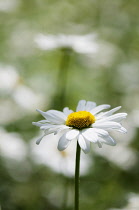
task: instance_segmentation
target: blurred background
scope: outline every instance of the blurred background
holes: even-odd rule
[[[50,135],[44,138],[39,146],[34,142],[43,134],[38,128],[32,125],[32,121],[37,121],[43,118],[36,112],[36,108],[46,111],[51,108],[61,110],[67,105],[74,111],[79,100],[83,99],[97,102],[97,104],[111,104],[112,108],[121,105],[122,111],[128,113],[128,117],[123,123],[128,132],[127,134],[113,133],[113,137],[117,140],[117,146],[113,147],[104,145],[102,149],[92,144],[91,152],[87,155],[81,154],[80,203],[80,210],[139,210],[139,144],[138,140],[139,134],[139,14],[139,1],[133,0],[119,0],[113,1],[91,0],[81,1],[63,0],[59,1],[53,0],[0,0],[0,210],[72,210],[74,201],[74,179],[75,141],[63,152],[57,151],[57,137]]]

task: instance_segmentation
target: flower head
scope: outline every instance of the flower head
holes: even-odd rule
[[[96,36],[95,34],[77,35],[67,35],[63,34],[53,35],[47,35],[39,34],[35,37],[35,41],[40,49],[45,50],[50,50],[60,48],[69,48],[78,53],[85,54],[91,54],[96,53],[96,52],[98,49],[98,45],[96,41]]]
[[[44,112],[37,109],[37,111],[46,119],[37,122],[33,122],[33,125],[39,126],[41,130],[44,130],[44,135],[35,142],[39,144],[43,137],[51,133],[55,134],[60,133],[61,137],[59,138],[58,147],[59,151],[66,149],[72,140],[78,140],[79,145],[85,153],[88,153],[90,149],[90,142],[96,143],[101,148],[103,143],[108,145],[115,146],[117,142],[110,136],[109,131],[114,130],[124,133],[126,133],[126,128],[122,127],[121,122],[127,115],[126,113],[121,113],[113,114],[121,108],[121,106],[115,108],[105,112],[102,112],[102,110],[110,108],[110,105],[106,104],[101,105],[97,106],[95,102],[80,100],[78,104],[75,113],[67,107],[63,108],[63,112],[55,110],[51,110]]]

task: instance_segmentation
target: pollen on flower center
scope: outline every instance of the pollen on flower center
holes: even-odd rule
[[[93,123],[95,122],[95,119],[96,121],[94,114],[93,116],[90,112],[84,111],[79,111],[77,112],[76,112],[69,114],[66,121],[66,125],[72,127],[74,127],[80,129],[88,127]]]

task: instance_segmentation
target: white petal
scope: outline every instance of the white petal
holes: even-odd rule
[[[45,119],[46,117],[46,112],[44,112],[38,109],[35,110],[40,113]]]
[[[121,122],[125,117],[126,119],[127,113],[118,113],[116,114],[115,114],[111,116],[104,118],[101,119],[96,122],[99,122],[108,121]]]
[[[115,129],[115,130],[120,132],[123,133],[127,133],[127,130],[123,127],[119,128],[121,129]]]
[[[43,125],[39,128],[42,130],[45,130],[51,128],[55,128],[56,126],[57,125],[49,124],[41,124]]]
[[[55,127],[41,127],[42,131],[43,129],[46,135],[47,135],[52,133],[57,134],[57,132],[61,129],[62,130],[64,130],[60,128],[62,127],[58,126],[53,126]]]
[[[87,148],[83,149],[83,151],[85,154],[89,153],[90,149],[90,142],[88,140],[84,139],[86,143],[86,147]]]
[[[45,133],[45,135],[47,135],[51,134],[55,132],[55,130],[50,130],[48,129],[44,131]]]
[[[84,100],[80,100],[77,106],[76,111],[76,112],[80,111],[84,111],[85,109],[86,101]]]
[[[92,109],[90,112],[94,115],[103,110],[103,109],[107,109],[110,108],[110,105],[106,104],[102,105],[100,105]]]
[[[78,142],[80,146],[85,153],[88,153],[90,149],[90,145],[84,138],[81,134],[80,134],[78,138]]]
[[[82,134],[86,140],[96,143],[98,139],[98,137],[96,133],[93,128],[87,128],[89,129],[84,129],[82,130]]]
[[[99,147],[101,148],[102,146],[101,142],[102,143],[103,143],[113,146],[117,145],[116,144],[115,140],[110,136],[108,132],[102,129],[96,129],[96,133],[97,132],[99,137],[98,142],[97,142]]]
[[[37,122],[32,122],[32,126],[33,125],[40,127],[44,124]]]
[[[49,132],[56,134],[55,135],[59,132],[62,131],[66,131],[67,129],[67,132],[70,128],[68,126],[64,125],[58,125],[53,127],[49,129],[48,128]]]
[[[96,108],[96,103],[95,102],[87,101],[86,104],[85,110],[88,111],[92,110],[95,106]]]
[[[122,106],[118,106],[118,107],[112,109],[106,112],[98,114],[97,119],[99,119],[103,117],[106,117],[111,115],[115,112],[119,110],[121,107]]]
[[[53,35],[48,35],[38,34],[35,38],[35,42],[37,43],[38,47],[42,49],[43,50],[50,50],[56,48],[57,48],[57,40],[55,36]]]
[[[79,130],[75,129],[73,129],[71,130],[66,133],[66,138],[69,140],[71,140],[75,138],[79,135]]]
[[[58,129],[58,131],[63,131],[67,130],[67,131],[71,129],[71,127],[64,125],[60,125]]]
[[[66,106],[63,110],[64,114],[67,116],[72,113],[74,112],[67,107]]]
[[[94,131],[100,136],[106,136],[110,134],[105,130],[97,128],[93,128]]]
[[[42,139],[46,134],[43,135],[43,136],[38,139],[37,138],[36,144],[40,144],[40,143]]]
[[[107,136],[103,136],[103,138],[98,139],[101,140],[99,141],[108,145],[115,146],[116,145],[116,141],[109,135]]]
[[[97,143],[99,148],[102,148],[102,144],[98,139]]]
[[[102,122],[99,123],[99,122],[94,123],[93,126],[94,128],[107,129],[117,129],[121,128],[121,124],[120,124],[116,122],[106,121]]]
[[[41,110],[36,110],[39,112],[48,120],[53,123],[59,124],[63,124],[65,122],[66,118],[66,117],[63,112],[62,112],[55,110],[50,110],[46,112],[42,112]]]
[[[37,122],[44,124],[42,123],[51,123],[47,120],[41,120]]]
[[[66,137],[66,133],[64,133],[59,140],[58,145],[58,150],[61,151],[67,148],[67,147],[71,141],[67,140]]]

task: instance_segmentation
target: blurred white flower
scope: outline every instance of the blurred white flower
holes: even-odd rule
[[[117,55],[121,54],[121,53],[117,46],[115,46],[115,45],[108,42],[104,41],[101,40],[99,43],[98,48],[99,48],[98,52],[94,55],[94,59],[89,61],[91,62],[92,60],[92,65],[96,65],[96,66],[98,65],[106,67],[110,65],[112,65],[115,60],[116,58],[117,60]]]
[[[134,210],[136,209],[137,210],[139,209],[139,194],[131,193],[130,193],[128,197],[128,204],[126,208],[127,208],[127,210],[135,209]]]
[[[10,36],[8,42],[10,50],[14,51],[14,57],[20,57],[21,55],[22,59],[24,57],[28,57],[33,56],[34,52],[33,46],[32,43],[32,38],[34,35],[33,30],[31,30],[27,23],[27,22],[18,21],[14,28],[10,34]],[[11,51],[10,52],[9,50],[9,55],[13,53]]]
[[[110,105],[106,104],[101,105],[97,106],[95,102],[80,100],[78,104],[75,113],[67,107],[64,108],[62,112],[55,110],[50,110],[46,112],[36,109],[45,119],[37,122],[33,122],[32,124],[38,126],[42,130],[44,130],[44,135],[35,142],[39,144],[43,137],[51,133],[58,134],[56,133],[61,132],[61,136],[58,142],[58,150],[62,151],[66,149],[71,142],[71,141],[76,139],[84,153],[88,153],[90,150],[90,142],[97,144],[100,149],[104,143],[111,146],[116,146],[116,141],[111,137],[109,132],[113,130],[121,132],[126,134],[126,129],[121,125],[121,121],[127,117],[127,113],[121,113],[113,114],[121,108],[120,106],[105,112],[102,112],[102,110],[110,108]]]
[[[13,179],[20,181],[24,181],[28,179],[30,175],[31,171],[31,167],[29,162],[27,161],[27,157],[28,149],[26,144],[22,138],[21,137],[19,133],[12,132],[8,132],[2,128],[0,128],[0,155],[2,159],[3,157],[4,164],[10,175]]]
[[[49,167],[56,172],[64,174],[66,176],[70,177],[74,176],[75,172],[75,167],[76,141],[73,141],[70,146],[71,147],[68,147],[66,151],[59,151],[55,146],[57,142],[57,136],[50,134],[49,136],[45,137],[45,141],[42,142],[39,147],[36,147],[36,145],[34,142],[34,138],[31,142],[30,146],[31,150],[31,154],[33,161],[34,161],[39,164],[43,164]],[[90,167],[92,164],[91,158],[82,153],[81,154],[81,160],[80,173],[81,175],[85,175],[88,171]]]
[[[17,161],[21,161],[25,159],[27,152],[27,148],[25,143],[18,133],[13,133],[7,132],[2,128],[0,128],[0,152],[1,156],[4,156],[2,157],[12,159]]]
[[[8,93],[8,97],[6,97],[6,93],[3,98],[0,99],[0,123],[2,124],[9,123],[13,121],[21,118],[30,112],[35,112],[35,109],[36,105],[40,106],[40,105],[42,106],[44,99],[41,94],[35,94],[35,92],[30,88],[24,85],[18,84],[16,84],[18,85],[14,88],[9,89]],[[3,94],[3,91],[2,92]]]
[[[6,94],[4,93],[10,94],[11,99],[14,99],[16,103],[25,109],[32,110],[36,107],[36,103],[37,104],[39,105],[42,101],[43,103],[43,97],[40,96],[42,95],[37,94],[30,88],[22,84],[22,80],[19,75],[15,67],[14,67],[10,65],[0,65],[0,93],[2,94]]]
[[[119,65],[116,72],[115,73],[115,80],[113,82],[114,88],[119,91],[121,92],[125,92],[128,93],[132,91],[133,91],[134,95],[137,89],[138,89],[139,79],[138,73],[139,71],[139,62],[131,62],[129,63],[123,63]],[[117,80],[119,81],[117,86]],[[130,95],[132,95],[131,93]]]
[[[18,106],[17,105],[13,100],[10,100],[12,99],[8,97],[8,99],[3,99],[5,100],[1,99],[0,102],[0,124],[4,124],[3,125],[7,123],[11,123],[16,120],[19,119],[24,116],[25,113],[23,113],[25,112],[21,113],[21,108]]]
[[[18,4],[19,4],[19,0],[0,0],[0,11],[7,12],[11,11],[17,8]]]
[[[16,69],[12,66],[8,65],[4,65],[0,64],[0,92],[4,91],[8,91],[8,92],[12,90],[17,84],[19,80],[19,76]]]
[[[139,208],[139,194],[131,193],[129,193],[128,198],[128,204],[123,208],[118,209],[120,208],[112,208],[108,210],[138,210]]]
[[[107,41],[101,40],[100,39],[97,41],[97,45],[98,49],[95,54],[94,52],[93,58],[91,55],[90,55],[83,60],[83,61],[87,66],[91,68],[92,71],[92,66],[95,67],[101,67],[102,65],[103,69],[105,66],[105,68],[111,66],[115,61],[116,60],[121,56],[122,56],[122,53],[120,49],[115,45]]]
[[[35,41],[40,49],[45,50],[50,50],[60,48],[70,48],[74,50],[74,51],[78,53],[91,54],[95,54],[98,49],[98,45],[96,41],[96,36],[95,34],[77,35],[67,35],[63,34],[55,35],[47,35],[39,34],[35,37]]]
[[[113,149],[114,148],[109,148],[109,150],[104,146],[102,150],[101,151],[97,148],[94,148],[94,152],[99,155],[103,157],[104,157],[111,162],[112,162],[118,166],[119,167],[125,170],[127,170],[134,166],[137,162],[137,155],[134,149],[131,148],[127,146],[120,144],[119,144]]]
[[[43,102],[43,98],[38,94],[37,94],[31,90],[32,89],[24,85],[19,85],[14,91],[12,94],[13,98],[14,98],[15,102],[23,108],[27,110],[31,110],[29,111],[33,110],[34,106],[35,108],[37,103],[38,105],[42,103]]]
[[[34,112],[36,106],[42,106],[42,105],[44,101],[44,97],[41,96],[44,94],[40,93],[36,94],[34,90],[29,87],[23,84],[23,81],[15,67],[10,65],[5,65],[0,63],[0,95],[2,96],[0,100],[0,123],[2,124],[9,123],[15,120],[19,119],[25,115],[29,112]]]

